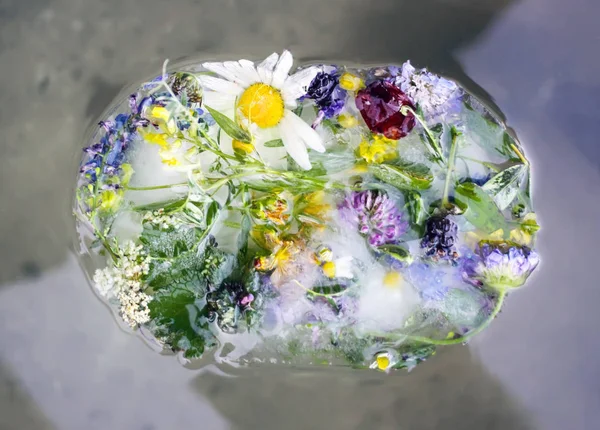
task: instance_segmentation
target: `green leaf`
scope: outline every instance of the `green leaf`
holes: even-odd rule
[[[189,186],[190,188],[190,192],[186,204],[184,205],[182,213],[186,220],[203,230],[210,230],[215,222],[220,212],[220,205],[211,197],[205,194],[203,190],[198,185],[191,181]]]
[[[251,140],[251,135],[232,120],[223,114],[213,109],[208,106],[205,106],[215,121],[221,128],[225,132],[232,138],[241,142],[246,143],[250,143],[252,139]]]
[[[368,166],[368,171],[376,177],[376,178],[401,190],[415,191],[428,189],[431,185],[433,178],[429,170],[425,166],[417,164],[391,165],[387,164],[372,164]]]
[[[147,204],[134,207],[133,210],[137,212],[147,212],[156,210],[160,209],[164,209],[164,214],[169,214],[177,211],[181,209],[185,204],[187,199],[185,198],[179,199],[166,201]]]
[[[241,267],[247,262],[248,246],[250,231],[252,226],[252,222],[250,217],[248,213],[244,213],[242,217],[240,230],[237,241],[238,255],[238,263]]]
[[[193,249],[197,246],[199,230],[191,228],[181,228],[170,231],[160,230],[152,228],[149,224],[144,224],[144,228],[140,237],[140,240],[144,246],[144,250],[150,257],[159,258],[173,258],[178,256]]]
[[[337,284],[333,284],[335,285],[331,285],[313,286],[311,289],[309,293],[312,292],[322,295],[330,296],[332,295],[336,295],[344,291],[345,287],[341,285]]]
[[[204,244],[191,249],[187,252],[179,253],[175,258],[161,259],[154,259],[151,263],[146,282],[153,290],[171,290],[179,288],[194,292],[201,296],[206,293],[209,284],[217,285],[233,272],[234,257],[214,247]]]
[[[481,147],[486,148],[494,152],[503,150],[504,138],[505,131],[500,125],[490,119],[483,116],[480,112],[473,110],[464,110],[466,131],[464,135],[474,142],[477,145]]]
[[[346,147],[343,147],[338,150],[334,149],[333,150],[329,149],[326,153],[311,152],[311,160],[314,168],[304,173],[314,176],[320,176],[328,174],[337,173],[352,168],[356,162],[355,157],[352,153],[348,151]]]
[[[520,185],[528,170],[527,166],[523,164],[519,164],[507,168],[495,175],[482,186],[483,190],[492,196],[497,205],[500,210],[504,210],[513,202],[520,190]]]
[[[265,142],[264,145],[266,147],[272,148],[279,147],[284,147],[282,139],[276,139]]]
[[[376,249],[381,252],[391,257],[400,263],[409,264],[413,261],[413,258],[409,251],[402,247],[398,245],[384,245]]]
[[[150,310],[150,317],[157,325],[155,335],[164,341],[175,351],[184,351],[185,358],[193,358],[200,357],[205,349],[206,345],[214,343],[213,336],[209,330],[204,305],[193,292],[182,289],[178,289],[168,294],[156,294],[148,306]]]
[[[503,215],[490,195],[489,195],[480,187],[475,184],[468,182],[457,184],[455,191],[463,198],[463,202],[468,206],[464,215],[471,224],[489,234],[501,228],[508,233],[508,226]]]
[[[418,226],[421,226],[427,217],[428,215],[426,208],[425,210],[424,202],[420,193],[412,191],[405,193],[406,206],[410,217],[411,224]]]

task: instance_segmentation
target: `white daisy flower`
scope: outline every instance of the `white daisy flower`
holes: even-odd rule
[[[287,152],[301,167],[307,170],[311,168],[307,147],[319,152],[326,152],[322,140],[318,133],[292,111],[297,105],[297,99],[306,93],[306,89],[319,71],[316,67],[306,68],[292,75],[288,75],[293,65],[293,55],[287,50],[280,55],[273,53],[257,66],[248,60],[202,63],[205,68],[223,78],[202,75],[199,78],[204,88],[204,104],[231,117],[236,117],[246,122],[251,128],[255,128],[257,134],[274,131],[280,137]]]

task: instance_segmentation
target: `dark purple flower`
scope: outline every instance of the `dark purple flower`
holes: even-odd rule
[[[320,72],[314,78],[307,90],[307,97],[314,100],[320,111],[321,118],[330,118],[340,113],[344,106],[347,93],[339,85],[339,75]]]
[[[403,218],[402,214],[398,209],[394,201],[390,199],[387,193],[378,190],[355,191],[345,198],[339,207],[342,217],[359,231],[359,233],[367,237],[369,244],[375,247],[381,246],[387,244],[394,244],[399,242],[401,236],[408,230],[408,224]]]
[[[425,249],[425,256],[437,259],[450,260],[454,262],[458,257],[456,246],[458,230],[457,224],[447,216],[433,216],[427,220],[424,236],[421,241],[421,248]]]
[[[463,271],[465,278],[479,285],[483,285],[497,290],[504,291],[522,286],[539,263],[539,257],[537,253],[527,247],[510,242],[494,241],[482,241],[472,257],[465,259],[462,264]]]

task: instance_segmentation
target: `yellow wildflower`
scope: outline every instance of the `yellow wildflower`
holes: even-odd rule
[[[341,126],[345,128],[352,128],[357,126],[358,125],[358,121],[356,117],[352,115],[346,114],[342,114],[338,116],[338,121]]]
[[[252,153],[255,149],[253,144],[251,143],[242,142],[234,139],[233,141],[232,139],[232,148],[237,152],[248,154]]]
[[[374,135],[371,141],[363,140],[360,144],[358,150],[360,156],[368,163],[381,163],[395,159],[398,155],[397,150],[397,141],[388,139],[381,135]]]
[[[162,148],[168,148],[170,144],[167,139],[169,137],[163,133],[150,133],[145,131],[141,133],[142,137],[145,141],[149,143],[158,145]]]
[[[348,91],[356,91],[363,87],[364,87],[364,81],[359,77],[350,73],[346,72],[340,76],[339,83],[340,87]]]
[[[162,106],[154,105],[149,109],[148,113],[148,117],[153,123],[157,123],[161,128],[169,134],[172,135],[177,131],[177,127],[175,119],[172,116],[169,110]]]
[[[100,195],[101,200],[100,209],[106,211],[111,211],[116,210],[122,199],[122,192],[115,190],[105,190]]]
[[[271,272],[270,279],[275,286],[280,286],[292,279],[298,274],[303,264],[308,261],[303,242],[294,238],[284,240],[275,248],[269,256],[258,258],[255,262],[255,270],[266,272]]]
[[[301,222],[316,225],[321,225],[326,220],[331,209],[331,206],[325,200],[326,195],[324,191],[321,190],[301,196],[296,203],[296,211],[298,218]]]
[[[162,163],[172,167],[181,165],[181,162],[176,151],[181,147],[181,143],[178,139],[166,147],[162,147],[159,151],[159,155],[162,161]]]

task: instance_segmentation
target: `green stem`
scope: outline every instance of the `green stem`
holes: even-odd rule
[[[437,162],[439,163],[443,162],[443,154],[442,149],[440,144],[426,124],[423,118],[418,114],[409,106],[406,105],[402,107],[403,114],[410,112],[414,117],[421,125],[424,129],[429,141],[430,145],[430,149],[435,157]]]
[[[229,160],[238,161],[236,157],[232,156],[221,151],[219,146],[217,142],[213,139],[203,130],[199,126],[198,130],[203,138],[207,140],[209,144],[207,147],[210,151],[221,157],[230,165]]]
[[[512,150],[516,153],[519,158],[525,165],[529,165],[529,163],[522,153],[515,144],[511,143],[510,146]]]
[[[465,335],[459,338],[442,340],[419,336],[407,336],[407,339],[418,342],[436,345],[452,345],[466,342],[470,338],[484,330],[498,314],[501,309],[507,292],[500,292],[493,310],[485,321],[479,326]]]
[[[166,189],[174,187],[188,185],[187,181],[182,183],[169,184],[153,186],[142,187],[138,187],[124,186],[123,188],[127,190],[136,191],[155,190],[162,189]]]
[[[478,163],[496,172],[500,172],[502,170],[490,163],[479,160],[464,156],[458,156],[458,158],[469,161],[473,162]]]
[[[451,127],[451,134],[452,136],[448,162],[444,188],[442,200],[442,207],[446,209],[449,205],[449,195],[450,183],[455,164],[457,144],[456,143],[458,135],[458,131],[453,127]]]

